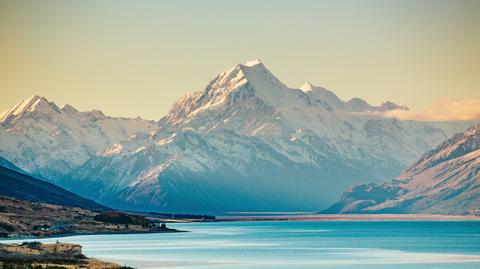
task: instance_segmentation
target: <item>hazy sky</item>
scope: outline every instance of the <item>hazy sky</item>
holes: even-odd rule
[[[60,105],[68,103],[82,110],[98,109],[115,116],[138,116],[156,120],[166,113],[173,102],[184,93],[201,89],[215,76],[236,64],[259,58],[282,81],[291,87],[298,87],[306,81],[329,88],[342,98],[360,97],[375,105],[388,100],[406,105],[416,111],[430,111],[441,103],[468,101],[479,108],[480,82],[480,1],[439,0],[387,1],[189,1],[0,1],[0,107],[1,111],[34,94],[42,95]]]

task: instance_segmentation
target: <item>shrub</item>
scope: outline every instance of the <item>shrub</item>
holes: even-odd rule
[[[12,232],[16,230],[16,228],[14,226],[7,223],[0,222],[0,228],[2,228],[6,231],[8,232]]]
[[[109,211],[98,214],[94,218],[94,220],[104,222],[115,224],[122,224],[126,225],[130,224],[137,225],[146,225],[148,222],[145,217],[136,215],[131,215],[126,213],[115,211]]]
[[[37,241],[32,241],[30,242],[24,242],[20,245],[26,247],[33,249],[39,249],[41,246],[43,244]]]

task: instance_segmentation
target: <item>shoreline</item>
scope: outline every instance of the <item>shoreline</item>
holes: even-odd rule
[[[179,223],[205,223],[228,222],[239,222],[286,221],[290,222],[301,221],[384,221],[480,221],[480,216],[474,215],[451,215],[429,214],[302,214],[296,215],[283,212],[277,216],[272,212],[263,216],[259,211],[258,214],[246,215],[216,216],[216,221],[188,222],[176,222]],[[5,243],[11,241],[16,241],[20,240],[31,241],[46,239],[61,238],[86,235],[101,235],[144,234],[171,233],[178,233],[191,232],[184,230],[179,230],[172,228],[168,228],[171,230],[163,231],[138,231],[133,230],[115,231],[110,232],[106,231],[89,233],[81,232],[61,233],[50,236],[17,236],[0,239],[0,243]]]
[[[14,237],[4,238],[0,239],[0,245],[4,242],[22,240],[29,240],[33,241],[37,240],[46,239],[63,238],[67,237],[87,235],[111,235],[120,234],[118,235],[127,234],[146,234],[169,233],[181,233],[188,232],[190,231],[179,230],[173,229],[169,231],[131,231],[109,232],[87,233],[76,232],[70,233],[61,233],[50,236],[41,236],[37,237],[25,236]]]
[[[263,215],[260,214],[256,215],[247,215],[217,216],[217,222],[232,222],[239,221],[237,222],[252,221],[480,221],[480,216],[474,215],[451,215],[429,214],[316,214],[294,215],[281,215],[283,214],[275,215]]]

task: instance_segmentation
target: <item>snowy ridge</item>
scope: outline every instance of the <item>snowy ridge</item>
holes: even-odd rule
[[[79,166],[95,154],[118,141],[127,139],[131,135],[137,132],[142,132],[157,128],[153,122],[139,119],[114,118],[106,116],[99,111],[80,112],[68,104],[61,108],[43,97],[33,96],[1,114],[0,123],[0,154],[26,171],[38,176],[46,178],[57,179]]]
[[[325,212],[330,213],[429,213],[452,214],[480,214],[480,208],[480,156],[480,124],[469,128],[464,132],[456,135],[449,139],[433,150],[423,155],[416,164],[394,180],[378,184],[358,185],[344,193],[341,200]]]
[[[301,86],[300,89],[312,98],[315,102],[322,103],[327,106],[329,111],[361,112],[382,112],[392,110],[410,110],[405,106],[400,106],[392,102],[388,101],[384,102],[379,106],[373,106],[369,104],[365,101],[359,98],[354,98],[347,102],[344,101],[338,98],[336,94],[322,87],[315,86],[307,81],[306,83]]]
[[[18,116],[24,112],[30,112],[34,111],[36,106],[40,103],[45,101],[45,99],[36,95],[33,96],[19,103],[10,109],[0,114],[0,123],[2,123],[11,120],[13,118]]]

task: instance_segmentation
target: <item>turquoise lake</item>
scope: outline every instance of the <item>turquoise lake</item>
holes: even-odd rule
[[[162,234],[93,235],[58,238],[63,242],[80,243],[83,247],[84,253],[89,256],[138,268],[297,268],[480,268],[480,222],[476,221],[289,221],[287,222],[236,222],[169,224],[170,227],[191,231],[186,233]],[[43,239],[42,242],[55,242],[57,239]]]

